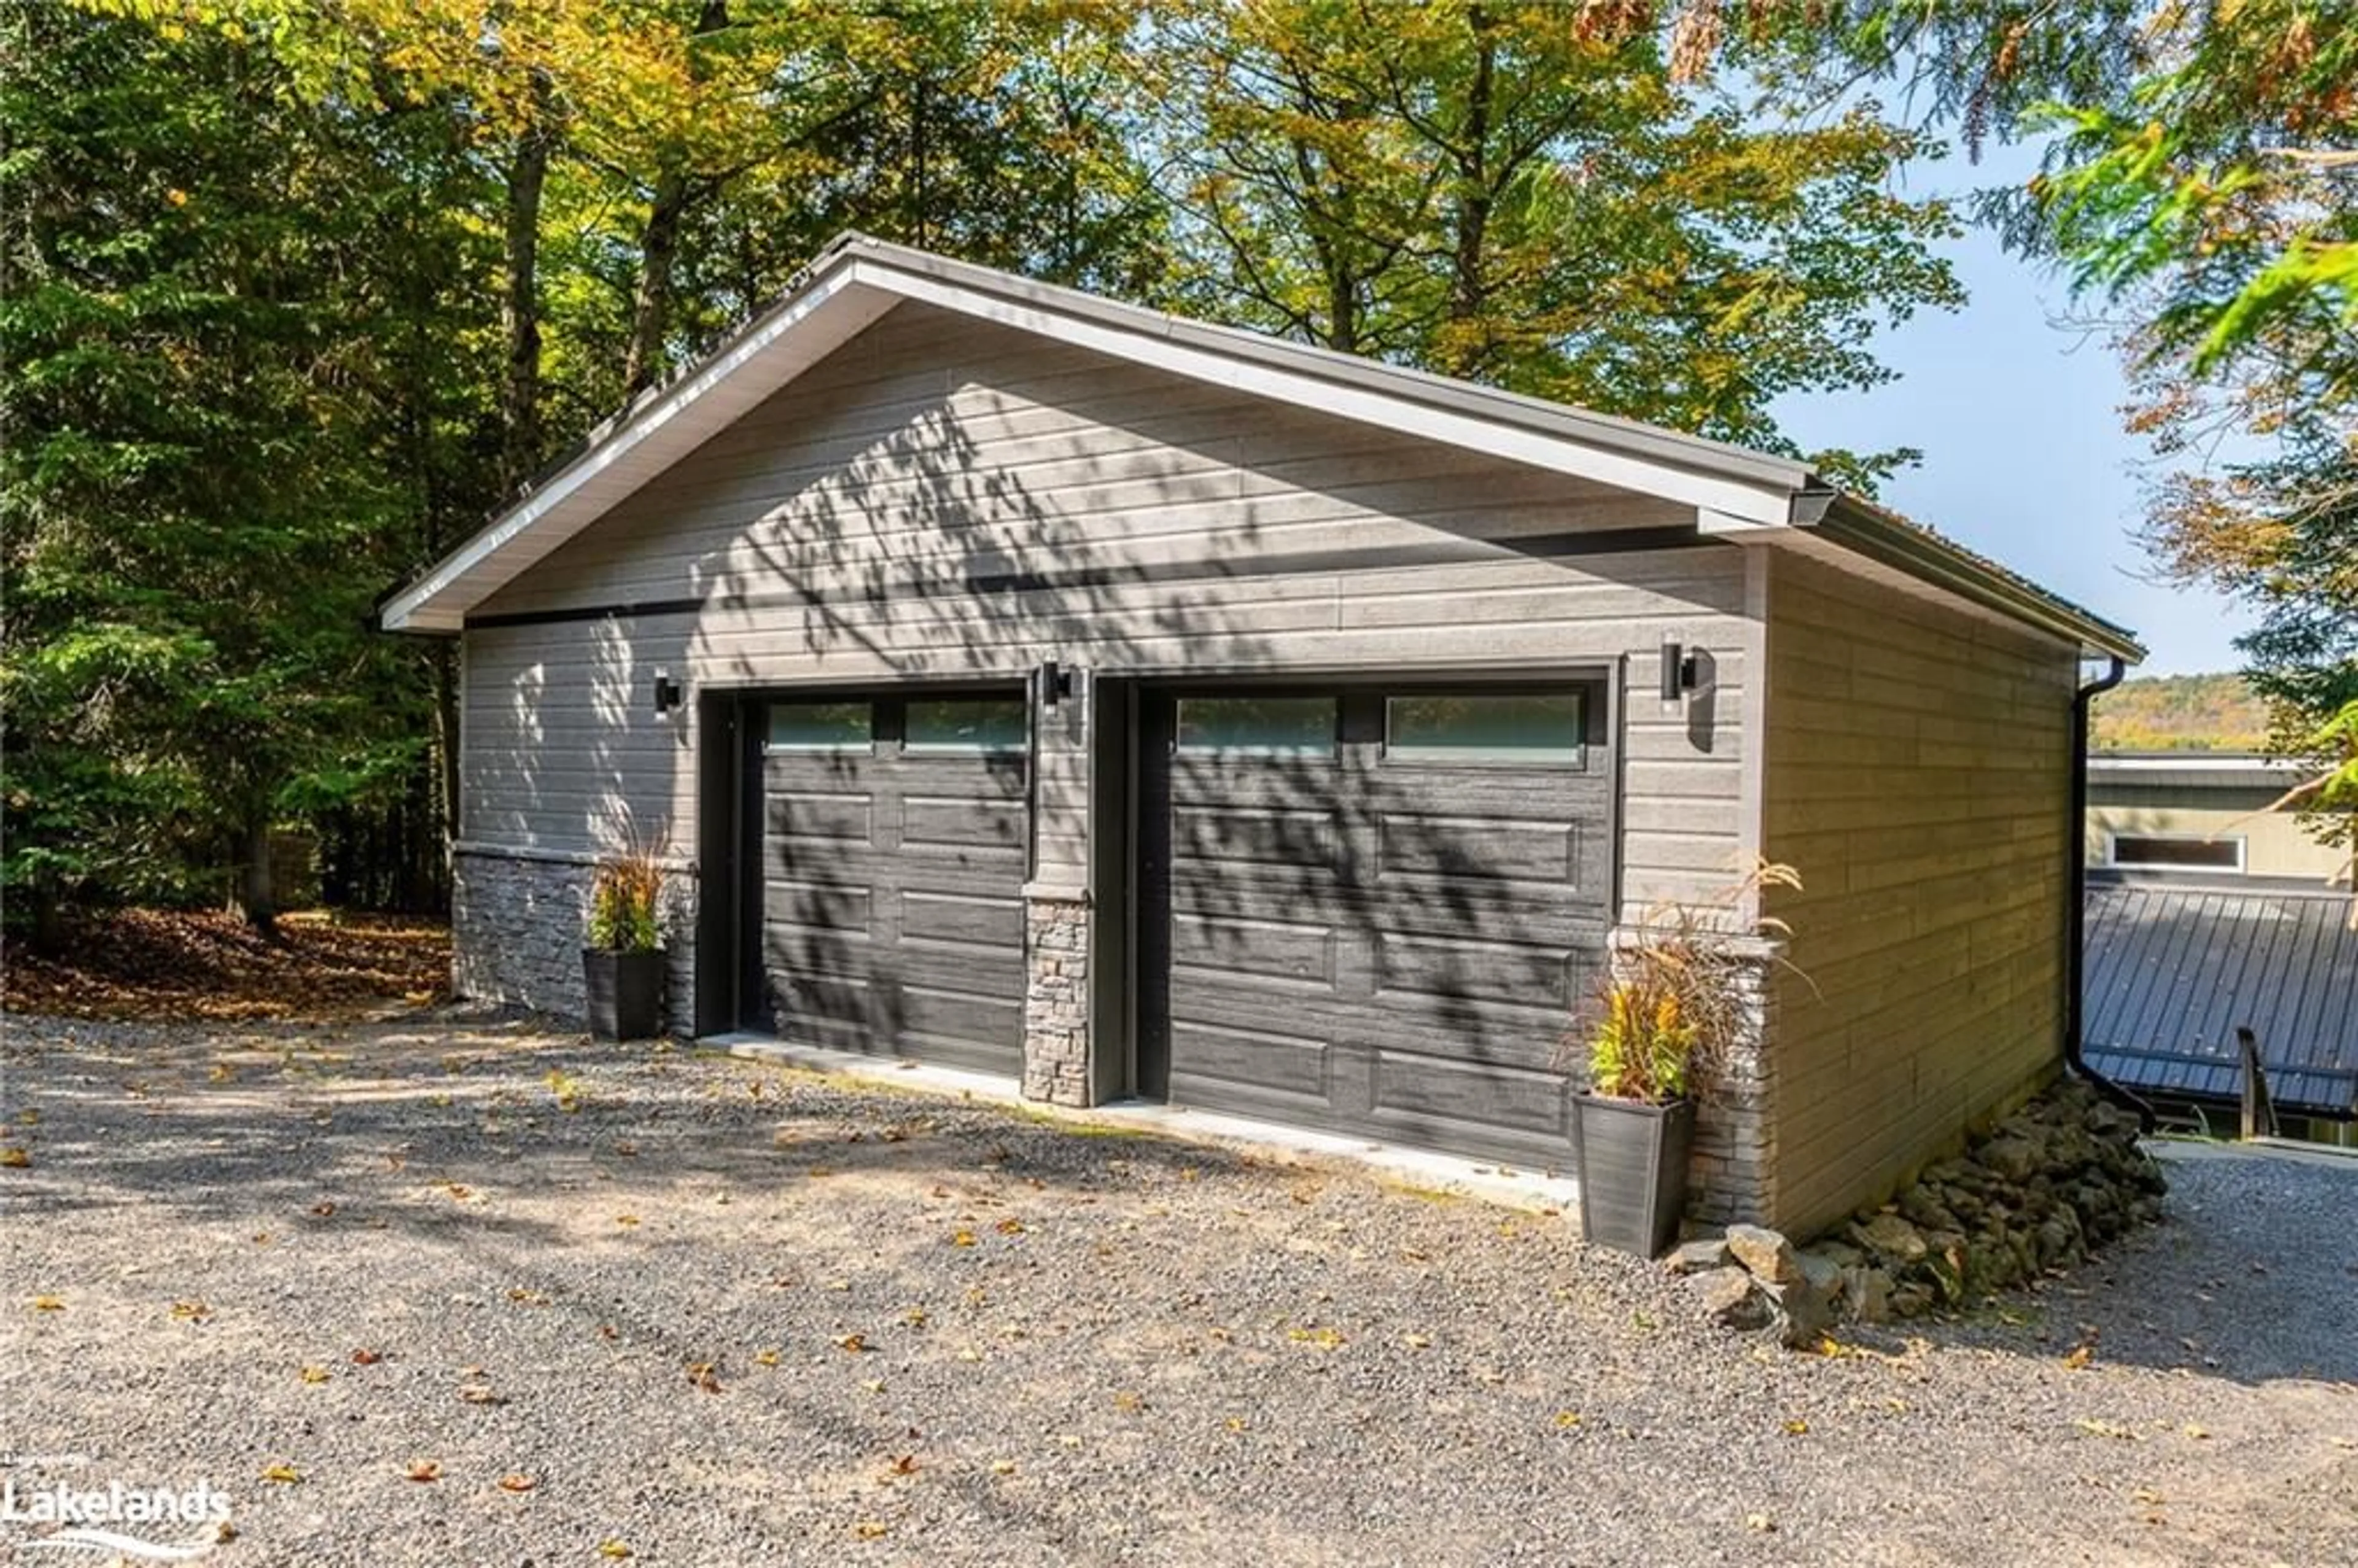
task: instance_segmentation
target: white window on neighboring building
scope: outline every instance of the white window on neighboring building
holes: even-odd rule
[[[2244,839],[2240,837],[2213,837],[2193,834],[2111,832],[2106,835],[2106,865],[2116,868],[2242,872],[2244,869]]]

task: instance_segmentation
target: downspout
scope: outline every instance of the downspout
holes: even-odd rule
[[[2121,656],[2110,654],[2107,673],[2077,689],[2072,708],[2069,855],[2071,872],[2066,888],[2065,1021],[2064,1052],[2071,1071],[2088,1081],[2104,1098],[2138,1115],[2145,1134],[2153,1133],[2157,1122],[2151,1106],[2133,1091],[2089,1067],[2083,1059],[2085,886],[2086,860],[2087,762],[2091,705],[2094,697],[2121,685],[2127,668]]]

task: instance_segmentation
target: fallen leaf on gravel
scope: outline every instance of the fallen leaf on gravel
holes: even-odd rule
[[[460,1387],[459,1395],[463,1401],[482,1406],[498,1406],[506,1403],[505,1400],[490,1385],[479,1383],[470,1383]]]
[[[639,1150],[633,1142],[622,1141],[615,1143],[611,1152],[618,1157],[629,1158],[637,1156]]]
[[[763,1348],[755,1353],[752,1358],[755,1364],[764,1367],[777,1367],[781,1360],[780,1352],[774,1348]]]
[[[1782,1424],[1782,1430],[1788,1435],[1792,1436],[1806,1435],[1810,1430],[1809,1422],[1805,1419],[1794,1418],[1786,1420]]]
[[[211,1315],[211,1309],[204,1302],[193,1300],[180,1300],[173,1303],[170,1308],[170,1315],[174,1320],[182,1321],[202,1322]]]
[[[904,1476],[915,1474],[918,1468],[918,1462],[914,1454],[905,1454],[892,1457],[888,1468],[888,1476]]]
[[[443,1188],[455,1202],[466,1202],[474,1196],[471,1189],[462,1184],[453,1182],[442,1184]]]
[[[927,1322],[927,1313],[921,1307],[910,1307],[902,1315],[902,1321],[905,1325],[913,1327],[924,1327]]]
[[[20,1112],[16,1119],[20,1124],[28,1126],[37,1125],[41,1121],[41,1114],[38,1109],[28,1108]]]
[[[413,1463],[406,1473],[406,1478],[413,1482],[428,1483],[439,1480],[442,1469],[437,1461],[421,1460]]]
[[[618,1226],[626,1227],[635,1227],[641,1224],[640,1218],[633,1213],[616,1216],[615,1222]]]
[[[330,1373],[327,1368],[316,1365],[306,1365],[301,1368],[299,1377],[305,1384],[322,1384],[330,1380]]]
[[[373,1349],[362,1348],[352,1351],[350,1358],[353,1364],[361,1366],[369,1366],[376,1364],[384,1358],[381,1353]]]
[[[521,1287],[514,1287],[508,1290],[507,1296],[510,1301],[517,1303],[536,1306],[549,1305],[550,1298],[546,1294]]]
[[[299,1485],[304,1477],[293,1466],[282,1464],[270,1465],[261,1472],[260,1479],[268,1483],[286,1485]]]
[[[832,1342],[837,1348],[849,1354],[859,1354],[866,1349],[864,1336],[859,1333],[849,1333],[833,1338]]]
[[[1433,1342],[1429,1336],[1420,1333],[1411,1333],[1401,1336],[1401,1343],[1408,1347],[1420,1349],[1430,1347]]]
[[[855,1524],[855,1533],[862,1539],[878,1539],[889,1532],[889,1526],[881,1521],[873,1519],[863,1519]]]
[[[30,1154],[24,1149],[14,1145],[0,1147],[0,1167],[14,1168],[27,1168],[31,1162]]]
[[[2181,1431],[2189,1438],[2198,1440],[2207,1439],[2211,1435],[2207,1429],[2198,1424],[2190,1422],[2182,1426]],[[2337,1438],[2334,1442],[2342,1446],[2351,1446],[2349,1440]]]
[[[705,1392],[716,1394],[722,1392],[722,1386],[717,1378],[715,1363],[690,1363],[687,1369],[688,1377],[693,1385]]]
[[[216,1063],[208,1071],[208,1081],[218,1083],[229,1081],[233,1076],[233,1070],[227,1064]]]
[[[1017,1465],[1013,1461],[1003,1459],[993,1461],[990,1468],[993,1474],[1003,1476],[1011,1476],[1016,1473]]]
[[[966,1346],[957,1351],[956,1356],[958,1360],[965,1362],[978,1362],[982,1358],[979,1353],[971,1346]]]
[[[600,1324],[599,1328],[599,1333],[601,1338],[611,1341],[619,1339],[620,1336],[618,1329],[611,1324]]]
[[[625,1543],[618,1540],[609,1539],[599,1543],[598,1551],[601,1555],[611,1559],[627,1559],[633,1555],[632,1549]]]
[[[1773,1532],[1777,1528],[1774,1519],[1768,1515],[1762,1513],[1747,1514],[1745,1520],[1746,1527],[1752,1531],[1763,1533]]]
[[[63,1298],[53,1295],[42,1295],[33,1298],[31,1304],[35,1310],[44,1312],[61,1312],[67,1307]]]
[[[1306,1344],[1324,1350],[1333,1350],[1340,1347],[1345,1342],[1345,1337],[1339,1331],[1329,1325],[1323,1325],[1314,1328],[1294,1328],[1289,1331],[1289,1337],[1298,1343]]]
[[[497,1484],[500,1488],[507,1492],[519,1494],[532,1491],[537,1485],[536,1477],[523,1473],[511,1473],[502,1476]]]
[[[883,1379],[864,1379],[861,1385],[864,1390],[872,1394],[881,1394],[884,1391],[886,1385]]]
[[[2062,1365],[2068,1369],[2078,1370],[2087,1367],[2093,1357],[2093,1347],[2082,1343],[2062,1357]]]
[[[968,1229],[961,1228],[955,1231],[950,1239],[952,1246],[963,1248],[970,1248],[976,1245],[976,1238],[973,1232]]]
[[[2139,1487],[2132,1492],[2133,1500],[2142,1504],[2154,1505],[2167,1501],[2162,1494],[2148,1487]]]
[[[2093,1435],[2133,1441],[2138,1436],[2132,1429],[2116,1423],[2092,1418],[2077,1418],[2072,1424],[2078,1429]]]
[[[332,1202],[325,1201],[312,1205],[308,1212],[315,1217],[329,1217],[336,1212],[337,1206]]]
[[[1248,1430],[1248,1422],[1242,1417],[1229,1417],[1225,1422],[1226,1429],[1232,1433],[1241,1433]],[[1067,1445],[1076,1445],[1076,1442]]]
[[[1580,1426],[1583,1422],[1583,1416],[1577,1411],[1566,1410],[1559,1411],[1554,1418],[1554,1425],[1562,1430]]]
[[[1025,1228],[1021,1221],[1011,1217],[998,1221],[995,1227],[1001,1234],[1011,1236],[1022,1234]]]
[[[1116,1392],[1111,1402],[1116,1410],[1124,1413],[1136,1413],[1143,1409],[1144,1401],[1139,1394],[1127,1390]]]

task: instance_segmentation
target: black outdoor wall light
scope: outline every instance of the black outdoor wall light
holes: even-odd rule
[[[1666,639],[1661,645],[1660,676],[1660,699],[1666,704],[1678,702],[1683,694],[1696,689],[1699,682],[1699,670],[1697,656],[1686,651],[1678,641]]]
[[[1073,679],[1071,671],[1061,668],[1056,661],[1044,662],[1035,672],[1034,680],[1039,706],[1044,709],[1055,708],[1060,699],[1072,696]]]
[[[680,683],[675,680],[665,671],[659,669],[654,675],[654,705],[658,716],[665,715],[678,708],[684,700],[684,691]]]

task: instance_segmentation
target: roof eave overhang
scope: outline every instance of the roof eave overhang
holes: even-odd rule
[[[1804,463],[1105,299],[853,235],[828,247],[785,297],[712,355],[623,410],[506,511],[382,602],[377,623],[386,631],[447,635],[463,631],[469,612],[527,568],[903,300],[919,302],[1214,385],[1693,507],[1699,534],[1737,544],[1792,544],[1816,537],[1986,609],[2071,641],[2084,653],[2137,662],[2145,654],[2132,634],[1819,482]]]
[[[1820,492],[1817,519],[1806,524],[1817,535],[1861,556],[2075,644],[2084,656],[2118,658],[2129,665],[2143,662],[2147,651],[2132,633],[1996,570],[1927,531],[1900,524],[1847,496]]]

